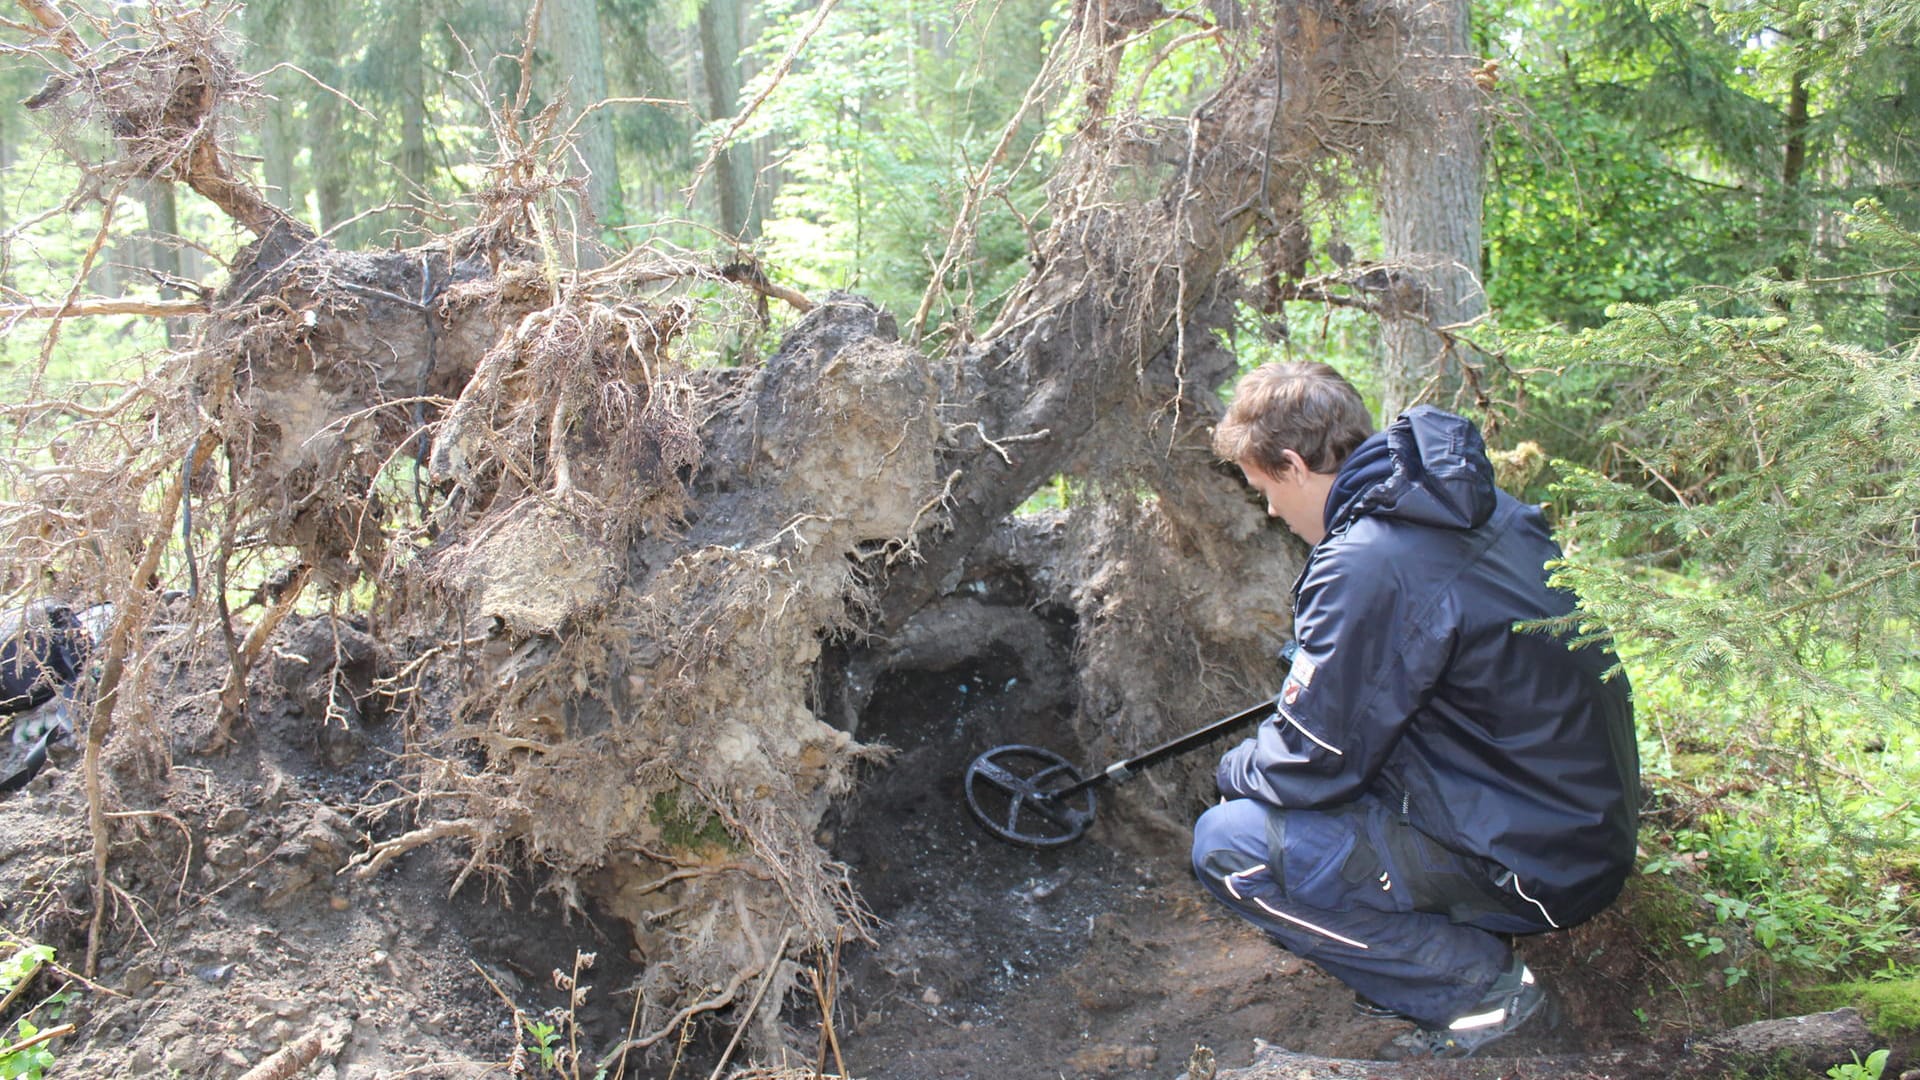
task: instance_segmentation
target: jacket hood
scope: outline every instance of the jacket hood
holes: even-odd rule
[[[1326,517],[1329,535],[1363,516],[1378,516],[1440,528],[1463,530],[1477,528],[1492,515],[1497,501],[1492,469],[1481,435],[1469,420],[1431,406],[1417,406],[1398,417],[1386,430],[1367,439],[1343,464],[1330,491]]]

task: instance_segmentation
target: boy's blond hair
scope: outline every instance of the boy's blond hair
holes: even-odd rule
[[[1214,432],[1213,451],[1222,458],[1240,465],[1254,464],[1273,476],[1286,470],[1282,450],[1293,449],[1312,472],[1331,474],[1373,431],[1372,418],[1356,389],[1331,366],[1316,362],[1263,364],[1242,378],[1227,413]]]

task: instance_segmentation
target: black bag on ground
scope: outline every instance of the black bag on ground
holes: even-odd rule
[[[14,715],[48,701],[64,686],[75,682],[84,668],[88,634],[68,606],[44,601],[0,614],[0,715]]]

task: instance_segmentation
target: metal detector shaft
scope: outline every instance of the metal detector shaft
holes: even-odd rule
[[[1241,727],[1262,721],[1276,712],[1276,704],[1269,700],[1162,744],[1134,757],[1109,765],[1102,771],[1051,793],[1047,797],[1054,801],[1062,800],[1080,792],[1110,781],[1116,784],[1124,782],[1141,770],[1210,742]]]

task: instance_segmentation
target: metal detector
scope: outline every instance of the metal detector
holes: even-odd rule
[[[1114,763],[1087,778],[1061,756],[1038,746],[1010,745],[993,748],[976,757],[965,772],[964,789],[970,811],[987,830],[1003,840],[1032,847],[1053,847],[1078,839],[1090,825],[1097,806],[1094,788],[1109,782],[1116,785],[1132,778],[1138,771],[1177,756],[1275,714],[1276,705],[1270,700],[1174,739],[1137,756]]]

